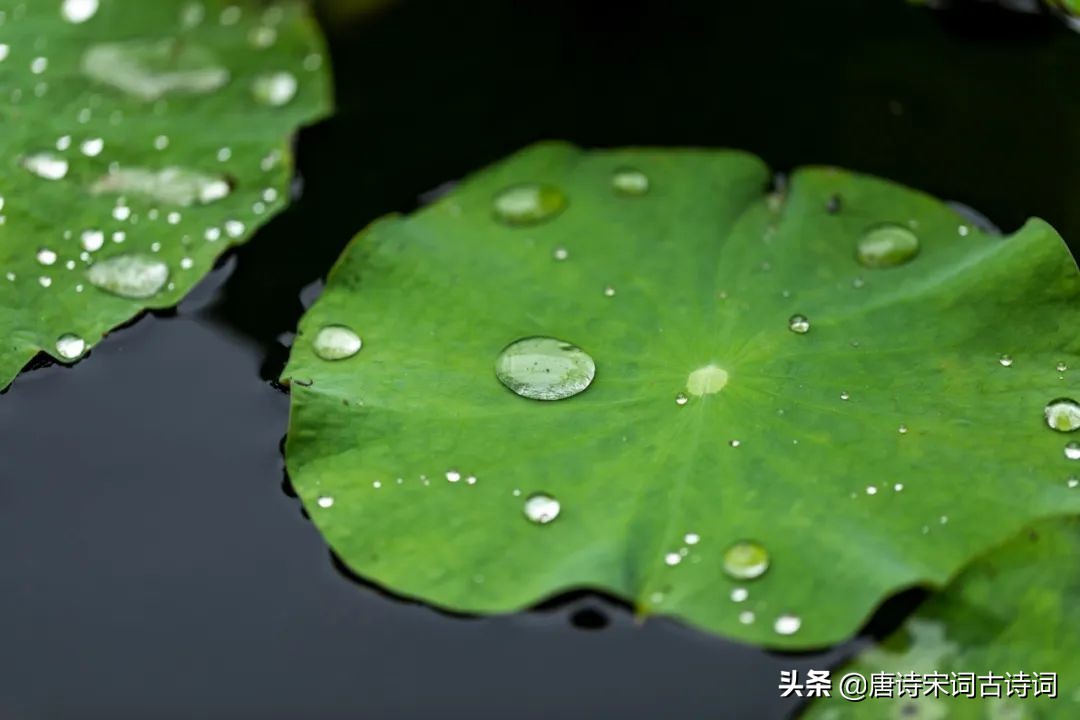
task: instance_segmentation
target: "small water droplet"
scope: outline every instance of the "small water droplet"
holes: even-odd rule
[[[700,536],[696,533],[688,533],[684,535],[684,542],[688,545],[696,545],[700,540]]]
[[[553,521],[559,516],[561,509],[560,502],[550,495],[542,493],[536,493],[527,498],[523,507],[525,516],[532,522],[538,524],[547,524]]]
[[[254,81],[252,87],[252,92],[256,100],[260,103],[274,107],[281,107],[291,102],[296,95],[298,88],[297,78],[291,73],[282,71],[258,76]]]
[[[895,483],[894,486],[894,491],[899,492],[900,492],[904,489],[904,485],[901,483]]]
[[[330,496],[325,495],[318,497],[317,502],[318,506],[325,509],[332,507],[334,504],[334,498]]]
[[[723,558],[723,568],[726,574],[735,579],[751,579],[758,578],[766,572],[770,563],[769,554],[763,545],[751,540],[742,540],[734,543],[725,550]]]
[[[554,248],[553,255],[554,259],[558,261],[564,261],[569,257],[569,253],[566,249],[562,247]]]
[[[372,485],[374,489],[379,489],[383,486],[382,485],[381,481],[377,480],[373,481]]]
[[[752,624],[755,620],[755,614],[751,611],[744,611],[739,614],[738,618],[740,623],[746,625]]]
[[[874,495],[877,494],[878,490],[876,486],[871,485],[866,487],[866,494],[870,495]]]
[[[53,251],[46,248],[41,248],[36,255],[36,259],[38,263],[44,266],[51,266],[57,261],[57,254]]]
[[[168,266],[162,260],[138,254],[125,254],[98,261],[87,270],[86,275],[90,283],[103,290],[122,297],[140,299],[155,296],[165,285],[169,276]]]
[[[1004,367],[1009,367],[1013,364],[1013,360],[1011,356],[1006,354],[1002,354],[999,359],[1000,365]]]
[[[688,402],[688,396],[681,392],[675,396],[675,401],[678,406],[685,406]]]
[[[502,384],[519,396],[539,400],[560,400],[577,395],[589,387],[595,377],[595,362],[584,350],[564,341],[548,337],[529,337],[514,342],[503,349],[496,360],[495,369],[496,375]]]
[[[507,225],[516,226],[534,225],[549,220],[564,210],[567,204],[567,198],[561,190],[551,185],[535,183],[527,183],[513,186],[502,191],[494,198],[493,209],[496,219]]]
[[[643,172],[639,170],[631,168],[624,168],[615,171],[612,176],[612,186],[620,194],[631,196],[641,196],[648,192],[650,184],[648,176]]]
[[[88,157],[96,157],[101,153],[104,147],[104,141],[100,138],[93,138],[82,141],[80,148],[82,153]]]
[[[785,613],[777,618],[774,624],[774,629],[777,634],[784,635],[792,635],[800,629],[801,625],[801,619],[793,614]]]
[[[454,470],[450,470],[445,473],[446,480],[451,483],[456,483],[461,479],[461,475],[458,471]]]
[[[669,552],[665,554],[664,559],[665,564],[672,567],[677,565],[681,563],[683,557],[680,553],[676,552]]]
[[[806,334],[810,329],[810,323],[807,317],[800,314],[796,314],[789,317],[788,326],[791,331],[798,334]]]
[[[85,22],[93,17],[99,9],[99,0],[64,0],[61,7],[61,13],[64,19],[71,23],[77,24]]]
[[[328,325],[321,328],[316,335],[313,345],[313,349],[317,356],[325,360],[335,361],[349,358],[357,354],[362,346],[362,340],[355,331],[345,325]]]
[[[42,152],[25,157],[22,162],[23,167],[38,177],[48,180],[60,180],[66,176],[70,165],[66,159],[48,152]]]
[[[733,448],[737,448],[741,446],[741,441],[737,439],[733,439],[729,441],[729,446]]]
[[[1075,477],[1071,477],[1067,479],[1066,484],[1068,488],[1073,489],[1080,486],[1080,479]]]
[[[1066,363],[1060,361],[1055,365],[1057,372],[1063,372],[1067,371],[1068,367]]]
[[[1065,457],[1070,460],[1080,460],[1080,442],[1073,441],[1066,444],[1064,451]]]
[[[466,484],[471,485],[475,485],[477,482],[477,477],[472,475],[466,477]]]
[[[916,235],[909,229],[899,225],[889,224],[874,227],[865,232],[858,240],[856,254],[858,262],[867,268],[886,268],[901,265],[913,259],[919,251],[919,241]]]
[[[58,355],[65,360],[73,360],[78,358],[83,355],[86,349],[86,343],[80,336],[70,333],[65,333],[58,338],[55,345]]]
[[[850,399],[850,395],[847,391],[842,391],[840,394],[840,398],[842,401],[846,401]]]

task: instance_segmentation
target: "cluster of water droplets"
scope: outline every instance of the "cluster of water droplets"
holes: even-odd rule
[[[74,29],[62,56],[50,57],[49,37],[28,38],[17,44],[0,43],[0,64],[27,67],[29,82],[13,82],[5,100],[14,106],[47,96],[50,79],[55,75],[68,82],[81,74],[86,87],[80,102],[70,109],[69,130],[35,146],[23,147],[15,161],[32,177],[77,194],[108,199],[101,212],[97,221],[80,212],[84,226],[59,228],[20,270],[18,264],[4,269],[3,280],[14,284],[26,282],[49,292],[96,290],[132,300],[146,300],[175,289],[180,273],[208,265],[221,249],[201,250],[200,245],[240,239],[283,199],[276,186],[284,156],[276,147],[260,157],[237,156],[228,145],[201,156],[192,150],[188,132],[206,134],[209,129],[191,124],[187,115],[176,118],[177,137],[159,131],[140,141],[141,127],[164,127],[171,105],[228,91],[243,81],[249,91],[236,93],[236,102],[276,108],[290,104],[303,88],[300,75],[321,69],[323,57],[314,51],[294,69],[283,67],[266,54],[265,71],[234,73],[220,54],[199,41],[199,28],[211,24],[242,34],[251,47],[261,51],[276,45],[280,25],[297,10],[284,4],[216,6],[195,1],[186,3],[173,27],[161,27],[162,37],[79,44],[79,34]],[[124,11],[120,4],[92,0],[54,0],[48,3],[18,3],[10,13],[0,13],[0,23],[15,27],[32,13],[55,13],[70,25],[93,27],[96,38]],[[53,343],[57,357],[74,361],[88,350],[87,342],[75,332],[65,333]],[[15,232],[13,221],[24,217],[20,194],[0,198],[0,242],[6,226]],[[259,172],[269,174],[261,188],[255,180],[239,186],[234,178],[257,178]],[[138,100],[142,109],[113,101],[119,96]],[[127,156],[144,155],[146,162],[130,163]],[[172,149],[184,162],[169,162]],[[208,37],[222,31],[208,26]]]

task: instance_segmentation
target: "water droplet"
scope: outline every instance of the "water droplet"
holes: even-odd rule
[[[86,344],[84,340],[77,335],[70,333],[65,333],[58,338],[55,345],[58,355],[65,360],[73,360],[82,356],[86,349]]]
[[[747,588],[738,587],[731,590],[730,598],[734,602],[743,602],[747,599],[749,594]]]
[[[10,46],[5,43],[0,43],[0,62],[3,62],[8,57],[10,50]]]
[[[325,360],[340,360],[349,358],[357,354],[362,346],[362,341],[355,331],[343,325],[328,325],[321,328],[316,335],[313,345],[313,349],[317,356]]]
[[[692,371],[687,377],[687,390],[691,395],[698,396],[717,393],[727,384],[729,376],[725,370],[711,364]]]
[[[87,270],[86,275],[89,282],[100,289],[122,297],[139,299],[153,297],[163,288],[169,277],[168,267],[162,260],[138,254],[126,254],[116,256],[97,262]]]
[[[794,314],[789,319],[788,326],[791,331],[798,334],[806,334],[810,329],[810,323],[807,317],[800,314]]]
[[[688,398],[686,394],[680,392],[675,396],[675,401],[678,406],[684,406],[688,403]]]
[[[896,492],[900,492],[904,489],[904,485],[901,483],[895,483],[894,486],[894,491]]]
[[[734,543],[725,550],[723,558],[723,568],[726,574],[735,579],[752,579],[760,577],[767,571],[770,561],[768,551],[760,544],[751,540],[742,540]]]
[[[229,81],[229,72],[221,66],[213,52],[187,40],[169,38],[161,40],[135,40],[94,45],[87,50],[82,59],[82,71],[96,82],[116,88],[146,101],[156,100],[170,93],[187,93],[204,94],[218,90]]]
[[[91,252],[97,251],[103,246],[105,234],[99,230],[86,230],[81,233],[80,238],[80,242],[82,246],[86,251]]]
[[[325,509],[334,506],[334,497],[324,495],[317,498],[317,502],[318,506]]]
[[[1004,367],[1010,367],[1013,363],[1012,357],[1006,354],[1002,354],[999,359],[999,363]]]
[[[56,180],[63,179],[67,174],[69,167],[67,160],[52,153],[44,152],[28,156],[23,159],[22,164],[28,171],[41,178],[49,180]]]
[[[448,482],[455,483],[461,479],[461,475],[458,471],[454,470],[450,470],[445,473],[445,476]]]
[[[603,293],[605,297],[614,297],[616,293],[615,287],[608,286],[604,288]]]
[[[45,57],[35,57],[30,64],[30,69],[33,74],[40,74],[44,73],[48,66],[48,59]]]
[[[755,620],[755,614],[751,611],[744,611],[739,614],[738,618],[740,623],[746,625],[752,624]]]
[[[57,261],[57,254],[53,251],[46,248],[41,248],[36,255],[36,259],[38,263],[44,266],[51,266]]]
[[[226,197],[231,191],[228,182],[222,178],[176,167],[169,167],[156,171],[140,168],[115,168],[93,183],[89,191],[93,194],[136,194],[161,203],[186,207],[196,204],[208,204]]]
[[[1071,477],[1067,479],[1066,484],[1068,488],[1073,489],[1080,486],[1080,479],[1075,477]]]
[[[1066,458],[1072,460],[1080,460],[1080,443],[1073,441],[1065,445],[1064,452]]]
[[[696,545],[700,540],[700,536],[696,533],[688,533],[684,535],[684,542],[688,545]]]
[[[1055,365],[1057,372],[1063,372],[1067,371],[1068,367],[1066,363],[1060,361]]]
[[[517,341],[504,348],[496,360],[495,369],[496,375],[502,384],[520,396],[538,400],[559,400],[575,396],[588,388],[595,376],[595,362],[585,351],[569,343],[551,337],[529,337]]]
[[[47,276],[42,276],[38,278],[39,285],[44,288],[50,287],[52,283],[52,278]]]
[[[889,224],[870,228],[858,241],[856,255],[858,262],[867,268],[884,268],[893,267],[906,263],[915,257],[919,250],[919,240],[912,231],[899,225]]]
[[[741,443],[741,441],[737,439],[733,439],[729,441],[729,443],[730,447],[735,448],[736,448],[740,447]]]
[[[567,259],[569,255],[568,251],[565,248],[559,247],[554,249],[553,254],[554,259],[558,261],[563,261]]]
[[[261,75],[254,80],[252,87],[252,93],[258,102],[275,107],[280,107],[289,103],[296,95],[298,88],[298,82],[294,75],[288,72],[277,72]]]
[[[61,9],[62,16],[68,22],[77,24],[85,22],[93,17],[99,9],[99,0],[64,0]]]
[[[872,485],[866,487],[866,494],[871,495],[876,495],[878,491],[877,487]]]
[[[567,199],[563,192],[554,186],[535,183],[527,183],[510,187],[500,192],[494,199],[493,208],[496,219],[505,224],[513,226],[521,226],[537,224],[550,219],[562,212],[567,204]]]
[[[842,401],[846,401],[850,399],[850,395],[847,391],[842,391],[840,394],[840,398]]]
[[[906,425],[900,425],[898,428],[898,433],[901,434],[905,434],[909,431]]]
[[[93,138],[82,141],[80,148],[82,153],[88,157],[96,157],[101,153],[104,147],[104,141],[100,138]]]
[[[383,486],[382,485],[381,481],[377,480],[376,480],[372,482],[372,485],[374,489],[379,489]]]
[[[530,496],[525,502],[523,507],[525,516],[532,522],[538,524],[548,524],[554,520],[559,516],[561,509],[560,502],[550,495],[542,493],[537,493]]]
[[[792,635],[800,629],[801,625],[801,619],[797,616],[786,613],[777,618],[774,624],[774,629],[777,634],[784,635]]]
[[[638,196],[646,194],[648,192],[650,184],[648,176],[643,172],[639,170],[630,168],[616,170],[612,177],[612,184],[614,189],[621,194],[631,196]]]
[[[1059,432],[1071,432],[1080,428],[1080,404],[1070,398],[1058,398],[1049,402],[1043,410],[1048,427]]]
[[[669,552],[665,554],[664,559],[665,564],[672,567],[677,565],[681,563],[683,557],[680,553],[676,552]]]

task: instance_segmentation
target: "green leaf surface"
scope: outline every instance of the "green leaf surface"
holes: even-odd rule
[[[1068,434],[1048,428],[1043,406],[1075,388],[1078,351],[1080,275],[1060,236],[1036,219],[1008,238],[986,235],[940,201],[892,183],[832,168],[799,169],[785,193],[766,193],[770,171],[754,156],[732,151],[630,150],[587,152],[562,144],[537,145],[469,179],[446,197],[408,217],[382,218],[354,239],[331,273],[324,294],[304,317],[283,378],[293,383],[287,466],[297,491],[330,545],[358,574],[401,594],[460,611],[505,613],[571,588],[593,587],[627,599],[644,615],[662,613],[740,640],[786,648],[821,646],[850,636],[886,595],[915,584],[943,584],[969,560],[1039,517],[1080,510],[1080,492],[1066,487]],[[511,342],[537,336],[557,338],[584,350],[595,361],[595,373],[574,358],[555,370],[586,390],[563,400],[530,400],[509,390],[496,376],[496,359]],[[363,337],[362,350],[330,362],[315,353],[321,327],[345,324]],[[905,263],[884,267],[883,236],[917,236],[918,252]],[[546,525],[525,518],[525,500],[538,492],[557,498],[562,512]],[[497,221],[494,202],[519,211],[517,224]],[[748,580],[762,553],[769,555],[767,572]],[[859,246],[877,268],[856,261]]]
[[[1080,556],[1080,524],[1075,518],[1041,523],[965,569],[944,591],[929,600],[904,626],[879,646],[867,650],[847,666],[833,673],[834,683],[847,673],[857,673],[870,680],[874,675],[945,674],[950,678],[944,693],[898,697],[888,697],[890,682],[878,680],[874,696],[859,702],[847,702],[836,694],[827,699],[815,700],[803,717],[807,720],[833,720],[894,718],[898,720],[985,720],[1076,718],[1080,713],[1080,570],[1075,560]],[[953,685],[954,674],[976,673],[975,699],[962,692],[965,685]],[[991,697],[979,697],[983,685]]]
[[[41,349],[63,362],[72,362],[110,330],[146,309],[173,306],[230,246],[241,242],[287,204],[293,167],[290,137],[297,128],[329,112],[330,91],[321,35],[302,3],[93,0],[0,0],[0,305],[0,390]]]

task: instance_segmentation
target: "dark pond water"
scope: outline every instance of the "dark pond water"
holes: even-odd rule
[[[285,361],[277,336],[293,328],[302,310],[298,291],[321,276],[353,233],[381,213],[411,210],[419,194],[540,138],[564,138],[589,146],[633,144],[731,146],[758,152],[780,170],[822,161],[883,175],[980,209],[1008,231],[1037,214],[1080,243],[1080,38],[1051,20],[972,9],[937,14],[892,0],[679,3],[624,0],[616,10],[594,1],[403,2],[364,24],[330,29],[342,112],[299,138],[304,198],[212,277],[174,314],[146,318],[108,338],[74,369],[51,367],[26,373],[0,399],[0,720],[286,719],[786,718],[798,707],[777,697],[778,670],[834,664],[852,648],[795,656],[765,653],[655,619],[638,627],[621,605],[579,594],[517,617],[460,619],[387,596],[340,573],[295,500],[285,493],[279,443],[285,430],[288,398],[268,384]],[[879,615],[874,630],[887,631],[912,604],[911,597]]]

